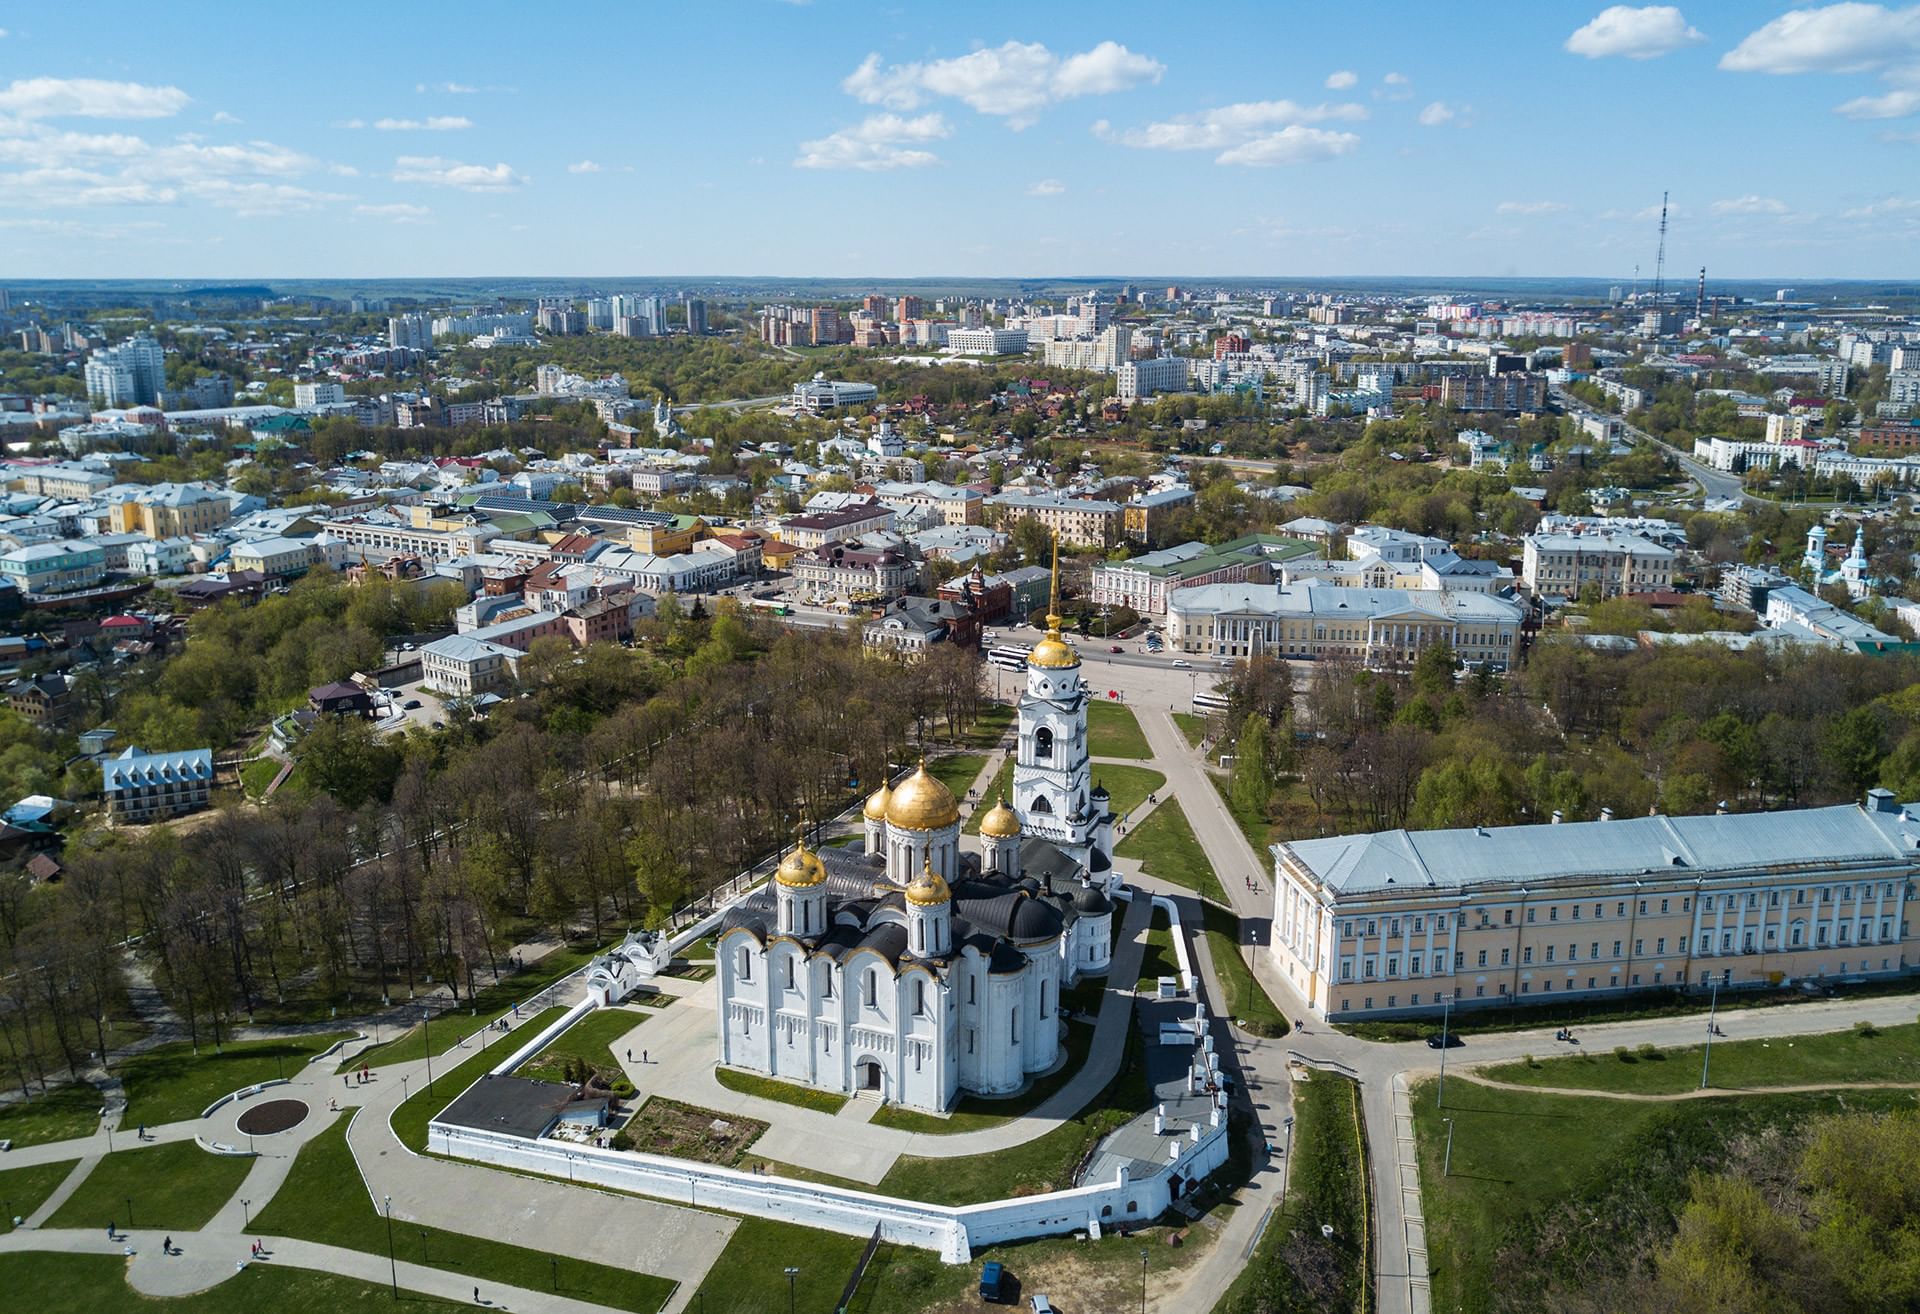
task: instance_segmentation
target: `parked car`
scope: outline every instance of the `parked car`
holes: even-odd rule
[[[1051,1304],[1047,1296],[1040,1294],[1036,1294],[1031,1299],[1031,1309],[1034,1314],[1056,1314],[1055,1308]]]
[[[1192,669],[1192,663],[1184,659],[1175,659],[1171,664],[1174,669]]]
[[[993,1303],[998,1303],[1003,1299],[1004,1273],[1001,1263],[997,1261],[989,1261],[984,1264],[981,1274],[978,1292],[981,1299]]]
[[[404,710],[417,710],[422,706],[422,702],[417,698],[412,698],[404,701],[402,705]]]

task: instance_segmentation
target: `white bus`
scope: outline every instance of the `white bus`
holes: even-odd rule
[[[1232,704],[1228,695],[1218,692],[1203,692],[1195,695],[1192,700],[1192,705],[1195,712],[1226,712]]]
[[[1008,645],[992,647],[987,653],[986,658],[988,662],[1004,669],[1015,671],[1025,671],[1028,666],[1027,656],[1028,650],[1023,647]]]

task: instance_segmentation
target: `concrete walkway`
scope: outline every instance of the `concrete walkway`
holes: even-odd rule
[[[179,1299],[210,1289],[254,1263],[344,1275],[383,1286],[395,1280],[401,1288],[461,1304],[474,1304],[475,1281],[461,1273],[405,1262],[390,1267],[387,1257],[313,1242],[210,1228],[197,1232],[171,1232],[176,1254],[161,1254],[162,1233],[135,1230],[110,1243],[99,1231],[66,1229],[16,1232],[0,1237],[0,1253],[43,1252],[83,1255],[109,1255],[126,1259],[128,1284],[145,1296]],[[484,1282],[477,1286],[484,1307],[538,1314],[600,1314],[609,1307],[541,1291]],[[249,1248],[256,1239],[266,1243],[268,1258],[255,1261]]]

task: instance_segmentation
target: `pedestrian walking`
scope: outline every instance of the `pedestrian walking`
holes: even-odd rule
[[[172,1252],[172,1244],[170,1234],[163,1239],[163,1255],[170,1255]]]
[[[642,1060],[643,1065],[649,1063],[648,1052],[647,1050],[643,1049],[642,1056]]]
[[[115,1226],[110,1220],[106,1227],[106,1231],[107,1239],[113,1240],[115,1236]]]
[[[476,1304],[480,1304],[480,1295],[479,1288],[475,1285],[473,1299]]]
[[[629,1063],[632,1062],[632,1053],[630,1047],[626,1051],[626,1059]]]

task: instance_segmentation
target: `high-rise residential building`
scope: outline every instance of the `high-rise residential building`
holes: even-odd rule
[[[165,382],[164,350],[152,335],[142,332],[115,346],[96,350],[85,366],[85,381],[89,397],[98,405],[109,407],[154,405]]]
[[[900,322],[925,318],[924,300],[917,296],[900,296],[897,301],[895,311],[895,319]]]
[[[431,323],[427,316],[416,314],[390,317],[388,321],[389,347],[428,351],[432,345]]]
[[[343,385],[337,382],[320,381],[296,383],[294,387],[294,402],[297,407],[307,408],[328,405],[340,405],[345,403],[346,399]]]
[[[706,303],[702,298],[685,298],[684,305],[687,332],[692,335],[704,335],[708,332]]]
[[[831,308],[814,308],[808,313],[813,342],[817,344],[831,344],[840,340],[841,322],[838,311]]]
[[[863,298],[862,307],[866,313],[878,319],[884,319],[888,317],[889,309],[889,300],[884,294],[868,294]]]
[[[587,328],[609,332],[614,326],[613,300],[606,298],[592,298],[587,302],[586,315]]]

